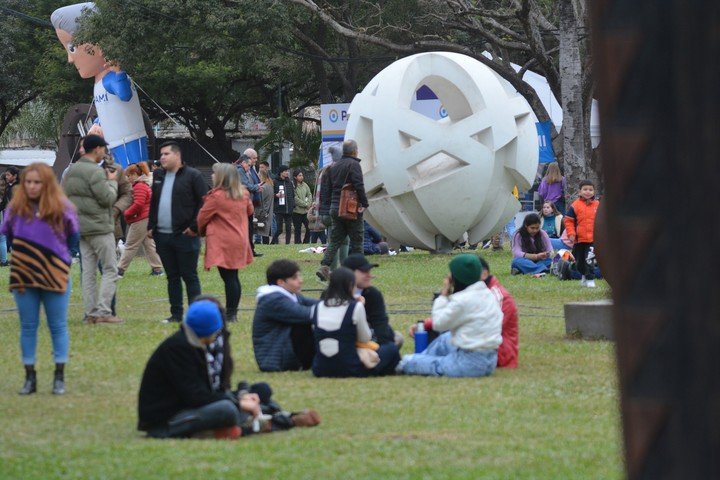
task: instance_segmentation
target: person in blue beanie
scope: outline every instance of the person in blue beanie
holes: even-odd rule
[[[213,297],[206,296],[197,298],[190,306],[179,330],[161,343],[150,358],[144,372],[139,393],[138,411],[139,415],[138,428],[154,438],[170,438],[209,437],[233,439],[253,433],[283,430],[297,426],[314,426],[320,423],[319,415],[312,409],[297,413],[283,412],[271,398],[272,392],[268,384],[258,383],[251,386],[242,381],[235,392],[230,391],[230,378],[232,374],[232,361],[223,305]]]

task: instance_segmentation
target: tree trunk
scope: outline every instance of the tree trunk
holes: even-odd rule
[[[561,102],[563,114],[562,136],[563,140],[563,151],[562,162],[570,196],[574,195],[580,180],[594,176],[589,167],[589,118],[586,119],[586,110],[583,98],[583,66],[580,47],[581,41],[578,29],[578,22],[572,0],[559,0],[559,59],[561,90]]]

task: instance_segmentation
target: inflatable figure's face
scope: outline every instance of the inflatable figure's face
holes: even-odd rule
[[[74,45],[72,35],[65,31],[60,29],[56,29],[56,33],[59,40],[65,49],[68,55],[68,62],[74,64],[81,78],[91,78],[96,76],[106,70],[106,61],[102,52],[97,46],[90,44]]]

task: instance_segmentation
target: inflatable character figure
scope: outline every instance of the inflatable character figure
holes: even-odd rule
[[[58,38],[68,53],[68,62],[73,64],[82,78],[94,78],[94,102],[105,138],[116,161],[124,168],[133,163],[148,159],[148,141],[137,93],[130,77],[116,66],[109,65],[100,48],[91,44],[75,45],[72,40],[77,28],[77,22],[85,10],[95,11],[95,3],[88,2],[61,7],[53,12],[51,19]]]

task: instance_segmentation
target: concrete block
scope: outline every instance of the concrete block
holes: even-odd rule
[[[614,333],[612,323],[612,308],[613,304],[612,300],[601,300],[597,301],[568,303],[564,305],[564,311],[566,331],[567,335],[579,335],[580,338],[587,339],[595,339],[614,340]]]

